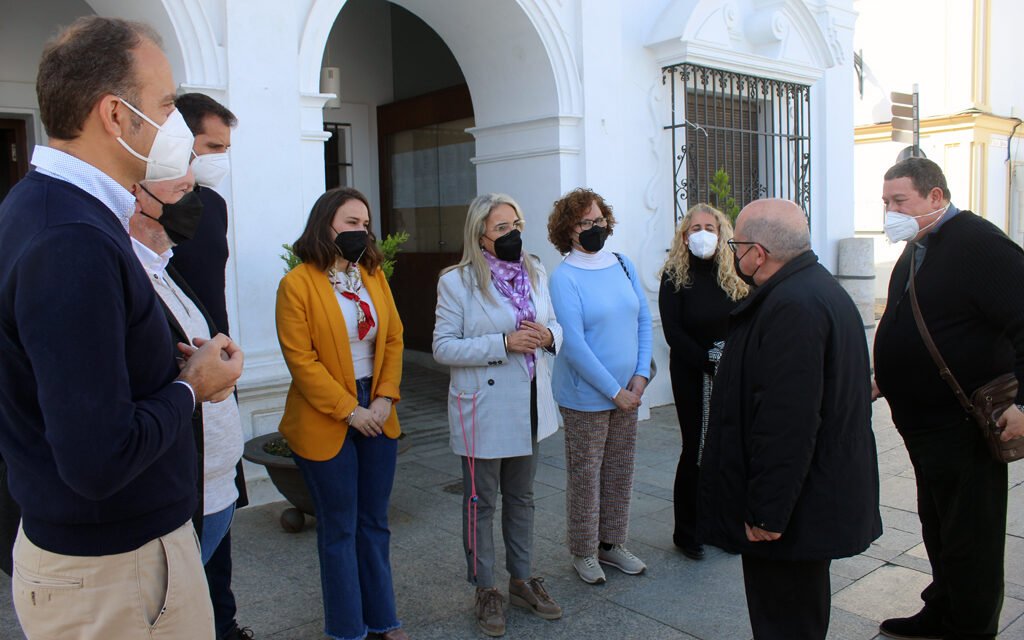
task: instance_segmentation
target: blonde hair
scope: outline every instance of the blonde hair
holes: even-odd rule
[[[690,252],[685,240],[694,215],[698,213],[706,213],[713,216],[719,229],[717,246],[714,258],[717,268],[717,283],[733,302],[748,296],[750,287],[737,276],[726,242],[734,236],[733,226],[725,214],[708,204],[700,203],[690,208],[678,225],[668,257],[660,273],[668,276],[676,291],[691,287],[693,283],[690,273]]]
[[[469,273],[475,276],[476,283],[486,298],[493,301],[490,290],[491,277],[490,268],[483,254],[480,242],[486,231],[486,222],[492,211],[498,206],[504,204],[510,206],[515,212],[517,220],[525,224],[521,208],[511,196],[499,193],[489,193],[477,196],[469,205],[464,228],[463,255],[459,263],[446,268],[441,273],[442,275],[456,269],[460,271],[464,280]],[[524,251],[523,263],[531,284],[535,290],[538,285],[537,273],[531,256]]]

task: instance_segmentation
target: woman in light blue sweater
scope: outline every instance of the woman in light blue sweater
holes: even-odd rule
[[[553,392],[564,420],[567,473],[567,536],[573,564],[581,579],[593,585],[606,581],[600,563],[611,565],[630,575],[641,574],[646,565],[623,546],[628,536],[629,505],[634,466],[638,407],[651,374],[651,320],[647,300],[630,259],[603,249],[605,239],[611,234],[615,223],[611,207],[596,193],[587,189],[575,189],[556,202],[548,223],[549,239],[566,258],[551,276],[550,286],[553,305],[563,331],[563,342],[553,369]]]

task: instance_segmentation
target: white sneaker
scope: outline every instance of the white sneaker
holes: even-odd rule
[[[603,569],[599,565],[597,557],[593,556],[573,556],[573,566],[583,581],[589,584],[603,584],[606,580]]]
[[[647,566],[638,558],[622,545],[613,545],[611,549],[599,548],[598,559],[601,563],[609,564],[630,575],[637,575],[643,573]]]

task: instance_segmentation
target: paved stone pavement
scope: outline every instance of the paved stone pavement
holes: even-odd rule
[[[646,561],[649,569],[643,576],[627,576],[610,567],[606,585],[588,586],[576,578],[565,549],[564,452],[561,432],[542,442],[536,485],[535,569],[566,613],[562,620],[548,622],[513,607],[508,614],[508,638],[557,638],[747,640],[751,635],[745,606],[739,558],[710,548],[705,561],[693,562],[675,551],[671,543],[673,478],[680,447],[678,426],[672,405],[652,410],[651,419],[640,424],[629,548]],[[391,506],[392,557],[399,614],[414,640],[480,638],[472,616],[472,589],[466,582],[461,541],[459,465],[435,416],[422,415],[431,428],[411,429],[400,456]],[[884,403],[875,403],[874,427],[878,443],[884,535],[862,555],[832,563],[833,607],[829,640],[869,640],[877,637],[877,623],[886,617],[914,613],[919,607],[918,593],[930,581],[916,513],[913,471]],[[315,533],[312,524],[298,534],[285,533],[277,523],[285,502],[240,510],[233,529],[236,595],[239,603],[239,622],[253,628],[258,639],[311,640],[323,638]],[[1024,638],[1024,463],[1011,465],[1009,526],[1006,542],[1006,595],[1001,622],[1001,640]],[[423,395],[437,396],[438,377],[422,367],[410,367],[409,390],[415,384]],[[0,599],[0,639],[21,638],[9,597]],[[504,591],[508,576],[499,568],[499,583]],[[0,587],[9,593],[9,579],[4,575]],[[408,414],[406,426],[412,428],[415,414]],[[443,401],[431,398],[442,412]],[[407,392],[405,406],[414,410]]]

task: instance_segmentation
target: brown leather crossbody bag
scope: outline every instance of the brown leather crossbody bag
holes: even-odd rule
[[[981,430],[993,458],[1000,463],[1009,463],[1024,458],[1024,436],[1005,441],[1001,440],[1002,428],[998,427],[997,420],[1004,411],[1015,402],[1018,389],[1018,381],[1013,373],[1004,374],[981,386],[968,398],[939,352],[923,319],[916,295],[915,280],[916,247],[912,248],[909,282],[909,290],[914,318],[921,336],[932,358],[939,370],[939,375],[949,386],[966,413],[971,416]]]

